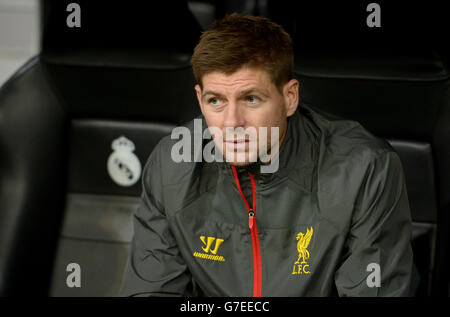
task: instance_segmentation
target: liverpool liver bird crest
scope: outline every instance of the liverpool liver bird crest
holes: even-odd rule
[[[307,248],[310,242],[311,238],[313,234],[313,228],[311,226],[311,228],[306,230],[308,231],[304,234],[300,232],[301,233],[298,233],[296,238],[298,242],[297,244],[298,260],[294,263],[297,264],[306,264],[306,261],[309,257],[309,252]],[[302,262],[299,261],[302,259]]]

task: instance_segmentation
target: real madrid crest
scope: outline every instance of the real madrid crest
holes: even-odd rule
[[[110,176],[114,182],[121,186],[126,186],[126,187],[134,185],[139,179],[141,174],[141,164],[138,158],[133,151],[135,150],[135,146],[133,142],[125,137],[121,136],[112,142],[112,147],[113,151],[109,157],[107,163],[107,169]]]

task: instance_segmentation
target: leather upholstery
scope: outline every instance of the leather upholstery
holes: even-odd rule
[[[54,253],[64,205],[67,158],[67,116],[45,78],[45,72],[37,57],[27,63],[23,68],[0,89],[0,295],[21,294],[25,292],[33,294],[45,294],[49,281],[48,277],[51,272]],[[37,274],[33,274],[32,282],[28,273],[31,265]]]
[[[412,218],[414,222],[436,223],[437,217],[436,195],[435,170],[433,162],[433,157],[430,143],[399,140],[388,140],[397,152],[401,158],[405,175]]]
[[[136,148],[135,154],[143,164],[159,138],[170,132],[170,128],[191,119],[199,113],[193,89],[195,83],[189,63],[190,54],[200,35],[200,28],[184,2],[141,2],[133,6],[115,5],[108,1],[78,1],[82,9],[83,27],[79,29],[65,28],[66,6],[72,1],[57,1],[43,0],[42,5],[42,51],[19,70],[0,88],[0,295],[18,295],[26,292],[34,296],[64,294],[53,291],[66,287],[65,279],[59,280],[63,284],[56,287],[54,282],[61,275],[66,276],[65,265],[84,259],[75,257],[77,250],[92,263],[96,261],[90,251],[99,243],[88,236],[64,236],[65,222],[72,223],[73,218],[67,217],[71,194],[80,193],[95,195],[106,194],[113,197],[137,197],[140,192],[140,183],[130,187],[120,187],[106,174],[106,160],[111,152],[111,141],[122,135],[132,139]],[[119,260],[113,250],[125,250],[129,241],[123,242],[123,248],[113,249],[105,247],[98,249],[98,260],[109,260],[109,263],[97,263],[96,269],[103,270],[106,264],[110,265],[114,285],[120,284],[120,270],[126,259],[126,252]],[[86,288],[90,285],[96,296],[114,293],[114,289],[107,290],[109,286],[96,279],[95,267],[84,267],[84,272],[92,272],[83,282]],[[170,34],[175,29],[169,28],[164,32],[159,32],[165,23],[181,23],[182,29]],[[171,12],[172,20],[168,20],[161,12]],[[30,279],[30,264],[36,274]],[[118,219],[113,212],[110,224]]]

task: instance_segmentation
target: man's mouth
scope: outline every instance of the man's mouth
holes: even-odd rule
[[[249,141],[248,139],[243,139],[239,140],[227,140],[224,142],[228,145],[240,146],[241,145],[246,145],[250,142]]]
[[[228,147],[236,149],[242,148],[241,149],[247,148],[247,147],[249,144],[249,140],[245,139],[241,139],[243,140],[226,140],[225,143]]]
[[[228,140],[224,141],[227,143],[234,144],[247,143],[250,141],[248,140],[245,139],[241,140]]]

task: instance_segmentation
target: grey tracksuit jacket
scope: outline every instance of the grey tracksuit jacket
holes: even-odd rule
[[[175,163],[171,158],[171,146],[179,141],[165,136],[155,148],[144,167],[141,203],[134,215],[134,236],[120,294],[124,296],[138,295],[143,296],[409,296],[413,265],[411,243],[411,222],[409,206],[401,162],[397,154],[387,142],[372,135],[356,122],[335,117],[302,104],[294,115],[288,118],[288,130],[279,154],[279,169],[273,173],[261,173],[260,163],[234,169],[226,162],[187,162]],[[193,120],[185,126],[193,131]],[[207,122],[201,117],[204,129]]]

